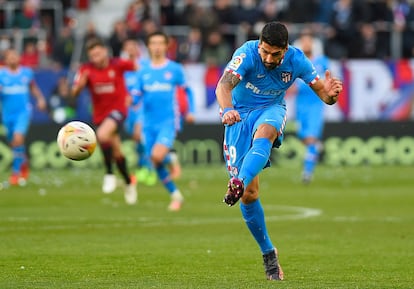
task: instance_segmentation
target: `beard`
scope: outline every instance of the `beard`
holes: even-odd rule
[[[263,63],[266,68],[266,69],[271,70],[275,69],[276,68],[278,64],[274,63],[263,62]]]

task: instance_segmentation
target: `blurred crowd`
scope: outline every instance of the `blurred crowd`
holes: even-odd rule
[[[137,38],[143,43],[147,34],[161,27],[167,28],[171,36],[169,57],[183,63],[193,63],[200,62],[221,66],[225,64],[234,48],[240,44],[240,40],[256,39],[264,23],[273,20],[281,21],[289,25],[292,43],[303,28],[310,29],[319,39],[323,50],[327,56],[333,59],[360,58],[371,58],[388,59],[393,57],[412,58],[414,54],[414,5],[412,0],[178,0],[131,0],[122,19],[118,19],[113,25],[113,29],[106,37],[114,56],[120,56],[123,40],[132,37]],[[33,67],[51,66],[67,68],[74,60],[73,56],[77,46],[82,45],[89,37],[99,36],[94,22],[87,18],[87,22],[80,22],[78,18],[82,15],[86,15],[93,4],[98,4],[100,0],[0,0],[0,62],[2,51],[14,44],[16,34],[24,32],[24,40],[21,48],[23,64]],[[10,17],[5,4],[12,2],[18,4]],[[59,2],[62,8],[62,13],[58,15],[52,6],[53,2]],[[84,59],[81,48],[76,60]],[[39,37],[41,31],[46,34],[44,38]]]

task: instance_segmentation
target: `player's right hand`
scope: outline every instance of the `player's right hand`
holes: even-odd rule
[[[239,115],[238,111],[233,109],[228,111],[223,115],[222,116],[222,123],[225,125],[230,126],[236,123],[241,121],[240,115]]]

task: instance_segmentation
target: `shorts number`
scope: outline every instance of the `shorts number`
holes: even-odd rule
[[[230,146],[229,149],[230,161],[232,164],[235,163],[237,156],[237,154],[235,146]]]

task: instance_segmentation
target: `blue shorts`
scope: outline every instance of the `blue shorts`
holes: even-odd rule
[[[173,122],[155,127],[143,127],[143,142],[145,149],[146,155],[150,156],[153,148],[155,144],[161,144],[171,149],[173,147],[176,136],[176,130]]]
[[[296,118],[298,126],[297,134],[300,139],[304,139],[310,137],[318,139],[322,137],[324,123],[323,114],[323,106],[315,105],[316,106],[311,105],[306,107],[306,109],[301,109],[297,110],[297,114]]]
[[[140,108],[130,107],[128,110],[127,119],[126,117],[125,124],[124,122],[126,132],[130,135],[131,135],[134,133],[134,129],[135,125],[140,124],[142,124],[143,114],[142,105]]]
[[[258,127],[262,124],[269,124],[276,128],[279,135],[272,146],[277,148],[282,144],[283,138],[283,133],[286,121],[286,107],[282,105],[267,107],[240,113],[241,121],[231,126],[225,126],[223,149],[224,147],[224,159],[230,175],[237,176],[244,158],[252,145],[254,135]],[[270,159],[266,166],[270,166]]]
[[[13,135],[16,133],[23,134],[21,135],[26,135],[27,132],[30,124],[30,120],[31,114],[29,111],[23,111],[18,114],[12,116],[11,118],[10,115],[7,119],[3,119],[3,123],[6,129],[7,133],[6,132],[6,137],[9,142],[13,139]]]

